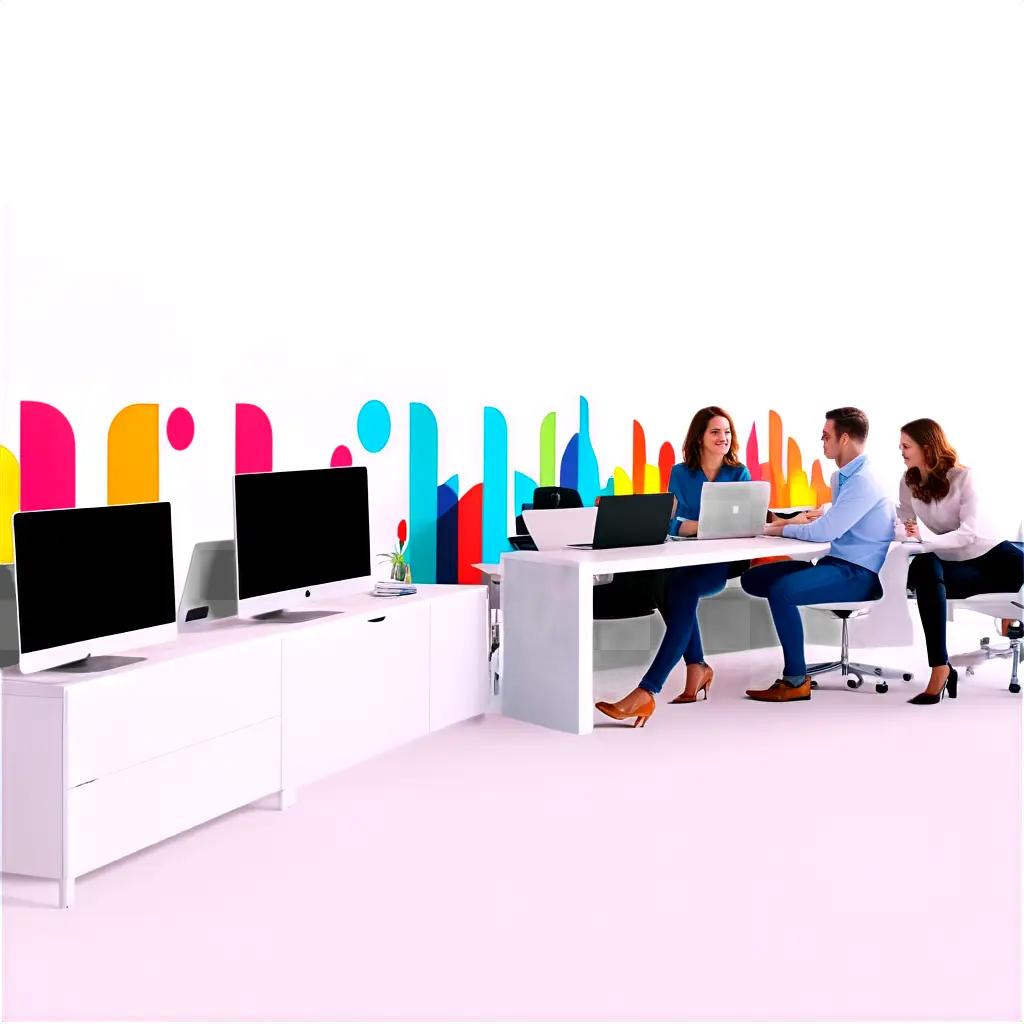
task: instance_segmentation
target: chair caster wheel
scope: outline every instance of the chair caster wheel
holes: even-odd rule
[[[863,679],[847,679],[847,686],[852,689],[855,689],[861,687],[863,683]]]
[[[902,676],[903,681],[908,682],[912,681],[913,677],[913,673],[904,673]]]
[[[974,666],[967,666],[966,671],[967,676],[974,676],[975,672]]]
[[[816,689],[818,688],[818,684],[816,680],[812,680],[810,683],[810,688],[812,689]]]
[[[880,682],[875,685],[875,689],[876,693],[883,694],[887,692],[889,688],[887,682]]]
[[[1020,683],[1011,683],[1009,686],[1009,691],[1012,693],[1019,693],[1021,689]]]

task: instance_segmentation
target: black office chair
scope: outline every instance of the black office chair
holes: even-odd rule
[[[616,574],[610,582],[594,587],[593,608],[594,618],[603,620],[632,618],[650,615],[660,606],[664,575],[662,570]],[[535,488],[532,505],[524,504],[523,509],[583,508],[582,497],[575,488],[547,486]],[[508,538],[514,550],[537,550],[520,514],[516,521],[517,535]]]
[[[577,490],[573,488],[553,486],[542,486],[535,489],[533,499],[533,508],[538,509],[573,508],[582,508],[583,504],[581,496]]]

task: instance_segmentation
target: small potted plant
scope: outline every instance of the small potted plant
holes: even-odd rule
[[[412,583],[411,568],[405,556],[405,548],[407,540],[407,522],[403,520],[398,524],[397,535],[397,542],[394,549],[387,553],[380,553],[379,557],[389,562],[391,567],[390,576],[392,580]]]

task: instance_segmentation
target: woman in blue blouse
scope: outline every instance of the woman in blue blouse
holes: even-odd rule
[[[667,574],[662,612],[666,623],[666,632],[655,658],[637,687],[618,702],[597,702],[597,709],[617,720],[636,716],[635,726],[642,726],[655,709],[654,695],[660,692],[670,672],[682,658],[687,663],[685,689],[671,703],[693,703],[702,695],[707,700],[714,672],[705,662],[696,612],[699,598],[719,593],[726,585],[729,569],[728,563],[675,568]],[[751,480],[750,474],[738,458],[738,442],[731,416],[720,407],[712,406],[699,410],[692,420],[683,445],[683,462],[673,467],[668,487],[675,499],[670,531],[683,536],[697,535],[701,491],[705,483]]]

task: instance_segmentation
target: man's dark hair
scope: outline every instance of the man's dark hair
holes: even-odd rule
[[[867,438],[869,427],[868,419],[865,413],[856,407],[841,407],[826,412],[826,419],[834,422],[837,438],[841,437],[844,433],[849,435],[853,440],[863,443]]]

